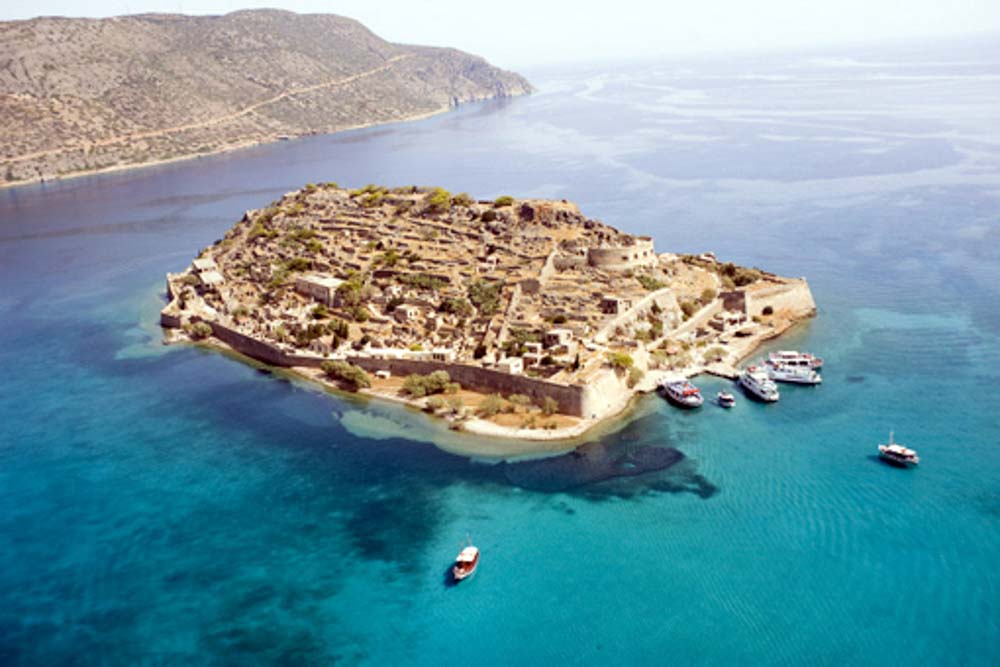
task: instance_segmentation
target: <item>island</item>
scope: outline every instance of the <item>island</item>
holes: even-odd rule
[[[49,17],[0,23],[0,186],[135,167],[201,156],[269,142],[429,116],[472,101],[519,96],[533,89],[523,77],[493,66],[483,59],[454,49],[391,43],[380,38],[358,22],[342,16],[262,9],[239,11],[220,16],[187,16],[176,14],[148,14],[100,19]]]
[[[761,344],[817,311],[807,282],[721,261],[712,254],[658,253],[651,238],[631,235],[583,215],[571,202],[504,197],[483,201],[435,187],[369,185],[354,190],[327,183],[309,184],[262,209],[247,211],[223,238],[201,251],[185,270],[167,275],[168,303],[160,314],[167,340],[218,344],[269,365],[287,368],[331,388],[405,402],[450,421],[453,428],[475,434],[532,440],[570,440],[625,410],[636,393],[652,391],[662,380],[709,372],[733,378],[736,365]]]

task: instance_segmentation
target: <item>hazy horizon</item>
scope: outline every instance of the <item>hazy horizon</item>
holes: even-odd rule
[[[983,0],[970,0],[946,7],[935,0],[912,0],[902,12],[894,2],[854,0],[804,7],[797,0],[765,0],[751,5],[735,0],[717,0],[693,7],[683,3],[666,3],[651,8],[636,0],[625,0],[612,7],[597,4],[559,3],[544,5],[526,0],[511,0],[500,10],[453,0],[372,3],[356,0],[327,3],[311,0],[244,1],[216,0],[195,3],[175,0],[95,0],[81,13],[79,4],[70,0],[13,1],[0,8],[1,20],[20,20],[42,16],[62,16],[95,18],[144,13],[179,13],[193,15],[217,15],[245,9],[273,8],[303,13],[333,13],[358,20],[382,38],[395,42],[453,47],[482,56],[499,66],[512,67],[680,56],[719,55],[890,43],[969,36],[974,38],[1000,31],[1000,3]]]

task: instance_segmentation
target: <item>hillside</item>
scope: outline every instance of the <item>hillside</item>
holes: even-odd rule
[[[301,15],[277,10],[253,10],[218,16],[142,15],[100,19],[43,18],[0,23],[0,185],[210,153],[272,140],[411,118],[438,112],[468,101],[530,93],[530,84],[518,75],[495,68],[481,58],[451,49],[387,43],[355,20],[333,15]]]

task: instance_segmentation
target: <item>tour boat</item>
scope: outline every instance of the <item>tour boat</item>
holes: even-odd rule
[[[691,384],[686,380],[665,382],[661,386],[661,388],[667,398],[672,402],[681,407],[690,408],[700,407],[703,403],[703,398],[699,389]]]
[[[478,567],[479,559],[479,551],[477,547],[470,544],[462,549],[456,558],[452,571],[453,576],[456,582],[461,581],[473,575]]]
[[[717,403],[722,407],[727,408],[732,408],[735,404],[735,397],[733,394],[726,392],[722,392],[720,391],[717,395]]]
[[[814,385],[822,383],[822,376],[812,368],[807,366],[769,363],[766,368],[769,378],[776,382],[782,382],[800,384]]]
[[[770,353],[767,360],[768,364],[816,369],[820,369],[823,365],[823,360],[811,354],[788,350],[784,350]]]
[[[765,371],[755,366],[749,366],[741,375],[739,379],[740,384],[748,394],[765,402],[775,402],[779,400],[780,396],[778,389],[774,382],[770,379]]]
[[[878,449],[881,458],[893,464],[904,467],[910,467],[918,465],[920,461],[916,451],[894,442],[892,430],[890,431],[889,444],[879,444]]]

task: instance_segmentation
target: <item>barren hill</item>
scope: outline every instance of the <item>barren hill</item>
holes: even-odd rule
[[[0,24],[0,184],[209,153],[290,136],[331,132],[357,126],[412,118],[437,112],[467,101],[525,94],[532,88],[521,76],[494,67],[481,58],[452,49],[402,45],[384,41],[355,20],[333,15],[301,15],[277,10],[253,10],[220,16],[142,15],[100,19],[41,18]]]

